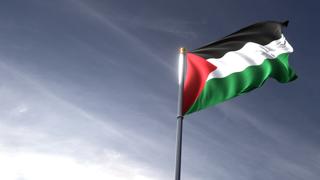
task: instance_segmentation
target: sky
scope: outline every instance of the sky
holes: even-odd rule
[[[318,70],[320,63],[317,59],[320,24],[317,23],[320,15],[318,8],[320,4],[312,0],[298,1],[260,0],[244,1],[226,0],[222,1],[210,0],[185,1],[117,0],[30,0],[26,1],[12,0],[1,0],[0,7],[0,179],[9,180],[68,180],[72,179],[83,180],[168,180],[174,178],[177,96],[178,86],[177,77],[178,49],[183,46],[190,50],[218,39],[252,23],[265,20],[290,21],[289,27],[284,30],[284,34],[294,49],[289,61],[299,77],[296,81],[286,84],[280,84],[270,78],[263,87],[244,95],[186,117],[184,123],[182,161],[182,180],[257,180],[300,180],[304,179],[317,180],[320,175],[320,129],[319,94],[320,88]]]

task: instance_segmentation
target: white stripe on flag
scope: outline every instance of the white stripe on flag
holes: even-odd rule
[[[279,40],[275,40],[264,46],[253,42],[249,42],[239,50],[226,53],[223,57],[217,59],[213,58],[206,59],[207,61],[218,67],[217,69],[209,74],[207,80],[214,78],[222,78],[236,72],[240,72],[246,69],[247,67],[255,65],[261,65],[265,59],[273,59],[281,54],[294,52],[292,46],[288,43],[283,35]]]

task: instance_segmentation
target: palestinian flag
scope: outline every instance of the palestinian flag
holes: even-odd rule
[[[287,42],[281,30],[288,25],[288,21],[281,23],[279,22],[269,21],[254,24],[229,35],[218,41],[214,42],[192,51],[186,54],[187,62],[187,69],[185,77],[183,100],[183,114],[189,114],[224,101],[252,90],[263,85],[266,80],[271,77],[282,83],[286,83],[294,80],[298,77],[289,66],[288,61],[289,53],[293,52],[293,47]]]

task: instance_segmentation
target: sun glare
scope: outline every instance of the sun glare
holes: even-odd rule
[[[183,54],[180,53],[179,55],[178,66],[178,82],[180,85],[182,80],[183,74]]]

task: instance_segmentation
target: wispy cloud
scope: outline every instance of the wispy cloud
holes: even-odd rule
[[[0,175],[0,179],[13,180],[21,179],[34,180],[41,180],[46,179],[50,180],[63,179],[73,179],[82,180],[93,179],[98,180],[102,179],[125,180],[131,179],[134,180],[153,180],[160,179],[151,176],[151,173],[146,173],[146,168],[126,160],[119,154],[106,151],[104,152],[108,155],[102,154],[98,156],[104,159],[104,162],[83,161],[83,159],[79,159],[69,155],[36,152],[31,150],[25,151],[16,151],[13,149],[6,149],[0,148],[0,168],[5,170]]]
[[[110,28],[114,30],[114,33],[116,33],[120,35],[125,38],[127,43],[132,43],[133,46],[137,49],[149,56],[160,64],[164,66],[172,71],[174,71],[174,69],[170,64],[165,61],[146,44],[137,37],[132,34],[123,28],[114,23],[107,17],[92,8],[87,4],[84,2],[78,1],[74,1],[73,0],[74,4],[78,5],[82,12],[87,14],[94,18],[102,24],[106,26],[106,27],[110,29]]]
[[[129,15],[126,15],[122,14],[124,15],[112,16],[110,17],[112,20],[128,26],[132,28],[142,28],[165,33],[171,34],[178,37],[182,38],[193,39],[197,38],[197,33],[191,28],[193,27],[201,25],[205,25],[205,23],[203,22],[195,22],[178,19],[170,18],[159,18],[157,19],[148,17],[136,16],[133,17]]]
[[[0,133],[0,167],[6,167],[8,173],[1,173],[0,178],[11,180],[19,178],[32,179],[32,180],[53,178],[54,179],[88,179],[89,175],[97,179],[162,179],[163,173],[150,167],[143,161],[137,161],[136,158],[132,158],[130,151],[134,149],[137,144],[154,149],[161,149],[160,145],[151,141],[147,138],[129,131],[129,129],[123,128],[116,126],[107,120],[102,120],[69,102],[52,93],[34,79],[32,79],[26,74],[3,62],[0,62],[0,67],[2,75],[6,75],[1,77],[2,85],[0,89],[1,93],[0,99],[2,103],[1,108]]]

